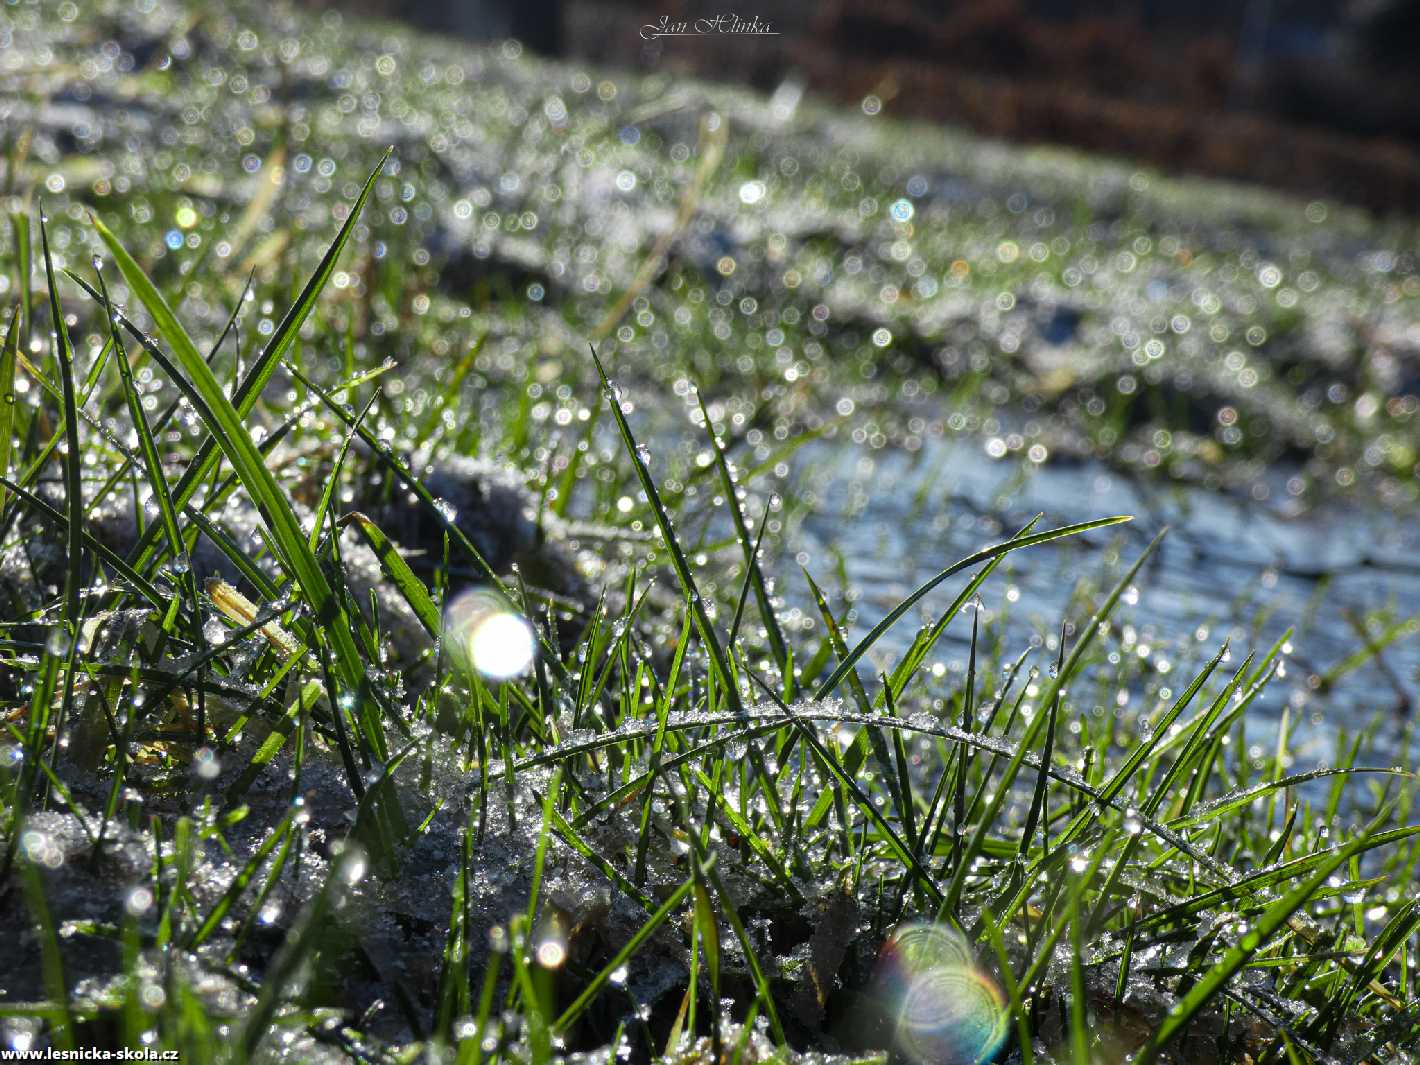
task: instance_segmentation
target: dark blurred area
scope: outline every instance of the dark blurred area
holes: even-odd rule
[[[745,0],[737,7],[669,0],[344,0],[341,9],[398,18],[425,29],[483,40],[514,36],[542,54],[747,83],[766,90],[793,80],[822,96],[855,104],[870,94],[881,99],[884,113],[941,120],[1010,140],[1066,144],[1134,158],[1170,170],[1249,180],[1407,214],[1420,208],[1420,0],[1200,0],[1186,5],[1165,0],[936,0]],[[730,12],[772,24],[777,36],[695,35],[643,41],[640,28],[660,20],[687,21]]]

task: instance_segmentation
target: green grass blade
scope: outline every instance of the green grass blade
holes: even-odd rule
[[[1319,865],[1311,876],[1267,907],[1237,943],[1229,947],[1220,958],[1171,1009],[1134,1059],[1137,1065],[1150,1065],[1158,1059],[1165,1046],[1183,1031],[1193,1018],[1209,1004],[1254,955],[1267,945],[1273,935],[1287,924],[1290,918],[1310,900],[1333,872],[1367,847],[1372,831],[1368,829]]]
[[[244,424],[243,418],[160,293],[120,242],[100,220],[93,222],[136,297],[152,316],[192,390],[201,401],[199,413],[259,509],[286,568],[292,574],[313,611],[319,629],[329,637],[340,677],[352,691],[363,692],[366,688],[363,662],[353,639],[351,625],[343,607],[310,548],[292,508]],[[364,735],[376,757],[383,761],[388,754],[382,726],[369,698],[363,698],[361,720]]]
[[[756,551],[757,543],[753,541],[740,503],[739,490],[720,439],[716,432],[702,394],[697,388],[696,396],[704,421],[704,425],[721,479],[726,500],[744,556],[744,561],[766,631],[776,666],[782,670],[787,669],[788,647],[773,607]]]
[[[66,564],[64,590],[64,621],[71,640],[77,637],[80,586],[82,581],[84,507],[81,485],[81,458],[78,434],[78,418],[73,377],[73,352],[60,304],[50,250],[45,216],[41,213],[40,228],[49,300],[54,332],[55,354],[59,367],[62,387],[65,443],[64,474],[68,522],[66,532]]]
[[[439,611],[422,580],[411,569],[394,544],[372,519],[360,512],[349,512],[341,518],[340,526],[352,525],[374,552],[384,572],[406,601],[423,627],[437,640],[442,631],[442,620]]]
[[[17,428],[16,421],[17,405],[14,385],[21,318],[21,306],[16,302],[3,344],[0,348],[0,475],[8,475],[10,459],[14,436]],[[6,501],[6,490],[0,486],[0,515],[4,512]]]
[[[622,408],[618,390],[609,377],[595,349],[588,346],[602,384],[605,398],[611,410],[642,489],[651,505],[656,523],[661,532],[682,589],[689,601],[699,635],[707,650],[733,708],[742,709],[742,701],[736,681],[698,588],[687,558],[678,540],[670,516],[645,463],[640,449]]]

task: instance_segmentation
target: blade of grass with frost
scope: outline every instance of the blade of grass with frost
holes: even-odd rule
[[[688,609],[684,613],[679,637],[676,643],[663,694],[658,701],[656,727],[644,783],[636,786],[644,786],[646,790],[637,837],[634,880],[638,887],[645,883],[647,854],[649,848],[651,815],[655,778],[661,773],[663,752],[665,748],[670,709],[684,663],[690,640],[693,620]],[[579,819],[579,826],[585,823]]]
[[[63,398],[64,434],[66,449],[63,461],[67,516],[63,623],[68,629],[68,639],[76,639],[79,610],[79,591],[82,580],[84,505],[82,496],[77,412],[73,376],[73,353],[59,298],[48,241],[46,219],[43,212],[40,217],[40,228],[55,346],[55,356],[59,367]]]
[[[979,732],[985,736],[990,733],[1025,661],[1033,649],[1028,646],[1011,665],[993,703],[987,718]],[[1000,755],[994,753],[981,777],[981,781],[968,808],[963,824],[967,824],[975,820],[976,814],[989,789],[992,777],[999,762]],[[1003,737],[1009,734],[1026,696],[1027,689],[1023,688],[1013,704],[1002,730]]]
[[[529,943],[532,927],[527,917],[519,913],[509,923],[510,954],[514,975],[509,988],[509,1008],[515,1004],[512,997],[516,992],[519,1011],[527,1037],[529,1065],[549,1065],[552,1059],[551,1010],[551,989],[545,978],[548,974],[540,967],[535,973],[531,967],[535,948]]]
[[[929,872],[916,858],[912,849],[905,843],[851,774],[846,772],[833,754],[789,706],[779,699],[776,693],[758,673],[751,672],[751,676],[769,695],[772,702],[814,750],[823,766],[839,779],[854,797],[858,806],[885,836],[898,856],[911,870],[935,902],[940,904],[943,898],[942,893],[933,880]]]
[[[77,406],[82,412],[90,400],[101,379],[103,371],[106,367],[113,351],[113,344],[111,338],[104,342],[98,354],[92,361],[86,374],[83,385],[78,391]],[[63,273],[70,274],[67,269]]]
[[[1052,762],[1059,711],[1064,689],[1064,685],[1056,685],[1049,705],[1043,750],[1032,799],[1021,834],[1018,856],[1024,859],[1031,849],[1036,827],[1040,824],[1046,803],[1048,783],[1048,772]],[[1063,625],[1059,640],[1057,675],[1063,668],[1066,637]],[[1042,840],[1042,851],[1049,852],[1048,840]],[[1048,819],[1044,822],[1048,827]]]
[[[1114,843],[1118,836],[1119,828],[1115,824],[1108,829],[1094,849],[1084,870],[1070,879],[1063,907],[1066,913],[1078,909],[1081,900],[1097,875],[1102,863],[1114,853]],[[1021,995],[1029,995],[1036,982],[1044,975],[1055,955],[1055,948],[1064,932],[1068,922],[1060,921],[1053,924],[1039,946],[1030,965],[1018,981]],[[992,920],[1000,929],[1012,919],[1013,913],[1008,910]],[[1028,884],[1038,873],[1038,868],[1026,874]],[[1013,1008],[1021,1009],[1021,1002],[1013,1002]]]
[[[171,855],[172,883],[165,895],[159,894],[161,910],[154,939],[155,945],[159,950],[166,950],[173,944],[174,936],[173,928],[181,905],[185,909],[189,902],[188,882],[193,866],[193,820],[189,817],[183,816],[178,818],[174,827]],[[153,820],[158,821],[155,814]]]
[[[1081,926],[1082,917],[1078,897],[1072,901],[1066,915],[1071,931],[1071,984],[1070,1007],[1070,1037],[1072,1065],[1094,1065],[1094,1060],[1090,1052],[1090,1035],[1086,1012],[1086,985],[1084,971],[1084,945]]]
[[[926,581],[891,610],[854,648],[849,655],[819,687],[815,693],[815,699],[827,698],[843,678],[885,633],[922,598],[948,578],[972,566],[1015,550],[1133,520],[1131,515],[1120,515],[1066,526],[1010,540],[979,551],[953,564]]]
[[[470,917],[470,872],[473,846],[472,819],[466,817],[461,836],[460,863],[451,894],[450,919],[442,956],[436,1000],[437,1006],[432,1030],[436,1039],[447,1040],[453,1032],[456,1019],[468,1015],[471,1008],[471,992],[469,978],[468,952]]]
[[[602,385],[606,402],[610,408],[640,484],[649,502],[682,588],[690,603],[698,631],[733,709],[740,710],[744,706],[737,684],[686,559],[676,536],[673,525],[643,458],[638,444],[622,409],[619,391],[610,379],[594,347],[588,346]]]
[[[940,914],[953,913],[959,904],[967,870],[981,850],[989,833],[993,827],[1021,769],[1048,715],[1037,713],[1031,717],[979,821],[966,850],[953,873]],[[1039,700],[1044,705],[1052,704],[1076,670],[1099,631],[1101,623],[1108,619],[1120,599],[1146,561],[1156,549],[1165,533],[1161,530],[1112,590],[1083,629],[1073,649]]]
[[[1276,675],[1280,662],[1273,662],[1259,680],[1239,696],[1234,690],[1232,705],[1219,718],[1198,749],[1199,764],[1192,770],[1194,777],[1189,789],[1182,794],[1176,816],[1183,817],[1200,801],[1211,776],[1214,762],[1235,723],[1240,730],[1245,719],[1245,712]],[[1146,802],[1155,810],[1163,798],[1157,793]],[[1246,776],[1246,770],[1239,766],[1241,776]]]
[[[958,746],[956,778],[954,792],[952,858],[953,862],[959,859],[962,836],[965,830],[966,798],[967,778],[971,761],[971,746],[961,742]],[[963,732],[970,732],[974,716],[980,614],[982,605],[977,603],[973,618],[966,687],[962,700],[961,727]],[[1048,764],[1048,759],[1042,760]]]
[[[849,650],[841,629],[823,593],[807,569],[800,567],[816,607],[825,626],[831,649],[841,662],[847,656]],[[847,676],[849,691],[861,713],[868,714],[872,712],[872,707],[860,678],[854,673]]]
[[[1257,897],[1262,890],[1296,879],[1337,853],[1347,850],[1348,858],[1384,846],[1420,837],[1420,825],[1371,833],[1361,848],[1355,848],[1354,842],[1327,848],[1242,876],[1235,876],[1227,885],[1200,893],[1194,897],[1156,911],[1138,922],[1140,928],[1164,927],[1172,922],[1235,900]]]
[[[1315,780],[1363,775],[1391,776],[1413,780],[1417,779],[1416,772],[1391,766],[1362,766],[1312,770],[1268,781],[1233,791],[1192,809],[1188,814],[1168,820],[1169,827],[1181,830],[1196,827],[1251,805],[1258,799],[1291,789]]]
[[[785,861],[775,853],[772,847],[745,817],[725,798],[723,787],[716,787],[714,782],[700,768],[696,767],[691,770],[696,783],[704,790],[707,801],[715,805],[742,841],[759,859],[776,883],[797,905],[802,905],[805,901],[799,888],[794,884],[791,871]]]
[[[1420,899],[1413,898],[1403,902],[1373,941],[1356,972],[1338,994],[1332,996],[1318,1014],[1309,1027],[1309,1033],[1329,1044],[1355,998],[1366,984],[1380,979],[1386,967],[1420,928]]]
[[[1151,729],[1147,737],[1133,747],[1108,782],[1098,790],[1104,802],[1111,802],[1125,787],[1139,769],[1156,751],[1168,735],[1173,724],[1201,689],[1229,650],[1226,641],[1221,648],[1194,678],[1185,690]],[[1056,841],[1057,846],[1070,845],[1096,816],[1085,809],[1076,816]],[[1150,791],[1157,796],[1159,788]]]
[[[54,769],[60,751],[66,742],[64,732],[73,704],[77,670],[76,665],[82,616],[79,590],[82,583],[84,504],[82,495],[77,411],[73,373],[73,352],[60,304],[48,238],[46,216],[41,212],[40,227],[55,346],[55,356],[59,367],[62,389],[65,448],[63,455],[67,524],[64,593],[62,624],[67,645],[67,658],[59,713],[53,724],[54,741],[50,751],[50,767]],[[47,724],[51,709],[46,706],[44,716]]]
[[[1223,710],[1237,691],[1253,659],[1251,652],[1209,705],[1192,724],[1179,733],[1184,737],[1183,748],[1158,783],[1144,800],[1142,808],[1152,816],[1166,800],[1177,782],[1205,752],[1210,742],[1209,735]]]
[[[727,503],[744,556],[744,560],[777,667],[787,673],[788,650],[787,646],[769,595],[766,584],[740,503],[739,488],[731,470],[720,439],[715,430],[701,391],[696,388],[696,398],[704,421],[704,425],[721,479]]]
[[[158,506],[162,526],[167,535],[173,559],[181,558],[184,553],[184,543],[166,481],[162,474],[162,463],[133,376],[130,363],[123,345],[117,324],[113,319],[113,308],[100,270],[98,277],[104,312],[110,328],[110,343],[113,345],[125,400],[139,443],[149,484]]]
[[[1298,804],[1289,798],[1286,802],[1286,808],[1283,826],[1276,836],[1276,840],[1263,857],[1261,864],[1265,867],[1282,860],[1287,848],[1292,842],[1298,814]]]
[[[283,355],[295,339],[328,281],[379,175],[393,151],[392,147],[386,150],[365,183],[336,237],[295,301],[290,307],[231,398],[231,405],[242,420],[250,413]],[[185,505],[217,460],[217,441],[215,437],[203,443],[172,491],[177,506]],[[140,569],[146,564],[147,554],[154,541],[151,528],[141,537],[130,555]],[[110,233],[105,239],[112,250],[116,242]],[[96,219],[101,235],[108,233]]]
[[[653,900],[623,875],[608,858],[597,852],[554,806],[550,820],[551,826],[565,842],[579,853],[632,901],[648,913],[654,912]]]
[[[907,825],[911,820],[911,815],[904,812],[904,795],[911,795],[899,789],[891,757],[887,745],[878,731],[870,728],[863,730],[855,742],[866,742],[883,772],[883,778],[900,821]],[[825,597],[807,569],[801,568],[823,622],[835,655],[841,660],[848,654],[846,641]],[[859,709],[865,716],[872,714],[872,705],[859,677],[853,673],[848,676],[848,686]],[[916,850],[915,841],[909,838],[912,849]]]
[[[260,510],[287,567],[294,576],[313,611],[318,626],[330,640],[342,681],[360,697],[362,732],[373,753],[382,761],[388,756],[383,727],[373,709],[363,665],[350,630],[350,622],[310,548],[288,500],[265,463],[236,408],[156,288],[118,240],[101,221],[93,222],[135,295],[143,303],[168,342],[201,406],[198,412]]]
[[[21,317],[21,305],[16,301],[3,344],[0,348],[0,476],[8,475],[14,436],[17,429],[16,420],[17,405],[15,391],[15,376]],[[4,512],[6,502],[6,489],[0,485],[0,515]]]
[[[1366,829],[1320,864],[1308,879],[1268,906],[1238,942],[1227,949],[1221,957],[1170,1010],[1134,1059],[1137,1065],[1150,1065],[1158,1059],[1164,1047],[1183,1031],[1192,1019],[1209,1004],[1255,954],[1268,944],[1274,934],[1287,925],[1291,917],[1308,902],[1333,872],[1367,847],[1374,828],[1382,822],[1379,815]]]
[[[704,957],[711,984],[711,1001],[717,1003],[721,1002],[720,975],[720,938],[713,905],[706,887],[704,874],[697,872],[695,876],[693,915],[692,920]],[[720,1045],[719,1010],[711,1010],[714,1060],[722,1059]],[[693,982],[690,986],[692,1008],[696,1003],[695,986]],[[698,867],[703,858],[698,856],[696,860]],[[693,1019],[691,1025],[692,1032],[695,1026]]]
[[[733,648],[737,644],[741,625],[752,586],[753,571],[747,569],[741,580],[740,589],[736,597],[736,605],[726,644]],[[770,508],[766,507],[763,511],[753,543],[752,551],[757,559],[762,546],[770,515]]]
[[[131,420],[139,441],[144,468],[153,498],[157,500],[162,525],[167,535],[170,552],[175,563],[186,558],[186,548],[163,472],[161,459],[139,395],[119,329],[113,317],[114,309],[100,268],[97,275],[105,319],[109,322],[110,344],[119,368],[121,383]],[[176,582],[190,606],[190,633],[195,645],[201,649],[205,644],[200,611],[197,606],[196,580],[189,566],[184,566]],[[205,734],[205,703],[200,701],[198,717],[199,734]],[[96,384],[101,360],[97,360],[92,380]]]
[[[898,790],[903,799],[900,809],[908,842],[921,859],[920,843],[917,836],[916,813],[910,770],[910,761],[904,743],[902,729],[891,730],[893,756]],[[900,716],[885,675],[879,675],[886,699],[886,712],[893,717]]]
[[[526,918],[530,928],[535,920],[553,813],[561,791],[562,767],[558,766],[554,771],[543,799],[543,817],[535,848],[531,883],[526,911]]]

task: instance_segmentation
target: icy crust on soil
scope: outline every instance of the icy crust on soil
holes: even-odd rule
[[[480,974],[494,949],[509,949],[501,927],[528,906],[547,770],[520,771],[515,790],[492,781],[483,809],[463,767],[432,755],[419,771],[395,778],[400,804],[412,824],[432,814],[426,829],[399,851],[397,876],[383,877],[373,869],[336,892],[324,939],[329,953],[318,971],[302,977],[324,1004],[363,1021],[364,1034],[396,1045],[412,1041],[416,1033],[396,1004],[401,993],[422,1008],[435,1001],[466,821],[480,825],[467,884],[471,973]],[[297,781],[289,751],[284,749],[239,797],[246,816],[219,829],[225,798],[266,734],[254,721],[236,746],[217,755],[218,774],[166,791],[131,791],[128,808],[162,821],[163,892],[175,884],[173,834],[177,819],[196,809],[193,861],[182,880],[197,915],[211,913],[269,834],[294,814],[297,842],[272,892],[254,906],[273,860],[268,857],[214,933],[196,949],[186,949],[193,926],[179,921],[170,947],[144,952],[137,977],[160,989],[170,965],[213,1012],[228,1016],[234,1033],[255,1002],[264,971],[324,885],[354,826],[355,806],[338,757],[315,739]],[[107,782],[60,762],[60,774],[75,801],[72,809],[40,811],[29,816],[19,855],[40,872],[46,902],[59,933],[63,964],[80,1011],[111,1004],[122,991],[123,959],[113,930],[134,919],[147,940],[157,933],[163,908],[152,892],[152,835],[121,822],[104,824],[102,845],[94,847]],[[645,923],[647,912],[554,833],[548,841],[541,891],[541,918],[555,912],[569,933],[567,962],[559,977],[565,1000]],[[614,1002],[598,1008],[643,1018],[678,1007],[688,979],[690,955],[673,921],[633,956]],[[9,1003],[45,999],[40,943],[22,890],[0,894],[0,964]],[[801,924],[821,911],[819,902],[798,915],[743,866],[733,847],[713,846],[727,888],[743,912],[756,915],[760,951],[770,950],[766,920]],[[657,905],[689,876],[684,847],[653,830],[644,893]],[[290,1059],[347,1060],[339,1022],[325,1031],[294,1032],[291,1042],[269,1048]],[[619,817],[588,823],[582,835],[595,849],[626,865],[635,840]],[[726,939],[726,985],[732,987],[749,979],[744,956]],[[753,1061],[770,1056],[772,1045],[757,1033],[750,1043]],[[522,1033],[505,1017],[500,1037],[516,1043]],[[684,1048],[678,1061],[705,1057],[699,1045]],[[819,1054],[793,1060],[830,1062],[838,1059]],[[776,964],[792,970],[804,961],[785,958]],[[847,940],[837,948],[836,968],[848,952]],[[852,922],[844,932],[860,940]]]
[[[333,503],[335,515],[364,511],[393,539],[408,563],[428,582],[444,557],[445,525],[458,528],[497,575],[517,571],[528,587],[549,593],[564,612],[584,611],[590,599],[586,574],[604,572],[606,563],[571,540],[576,527],[540,510],[518,471],[491,461],[461,456],[415,463],[440,512],[437,516],[408,489],[383,487],[373,457],[366,454],[351,479],[347,497]],[[354,601],[365,608],[373,592],[396,664],[409,665],[423,660],[434,644],[407,601],[386,578],[376,554],[353,528],[341,528],[339,548],[344,578]],[[0,558],[0,601],[9,617],[30,617],[54,597],[64,578],[64,546],[35,523],[34,535],[16,537]],[[262,516],[239,489],[209,510],[193,505],[269,578],[280,575],[267,547]],[[138,543],[141,531],[130,495],[113,493],[95,505],[92,485],[86,485],[85,530],[99,545],[127,560]],[[251,593],[239,569],[224,550],[204,533],[186,560],[201,587],[211,578],[219,578]],[[453,537],[449,536],[449,595],[489,579]],[[320,486],[306,485],[291,502],[299,521],[309,529]],[[38,496],[60,512],[67,510],[62,485],[48,480],[38,486]]]
[[[182,878],[195,917],[177,921],[169,947],[146,950],[130,974],[162,995],[173,972],[239,1035],[269,969],[329,880],[336,883],[322,930],[321,962],[284,993],[304,992],[330,1011],[330,1023],[268,1036],[263,1049],[290,1060],[348,1061],[353,1040],[399,1046],[415,1042],[437,995],[466,824],[477,827],[467,881],[468,963],[476,981],[495,950],[508,950],[506,923],[528,909],[545,790],[554,759],[591,804],[606,795],[606,779],[585,766],[584,756],[648,734],[643,722],[609,731],[575,730],[555,719],[560,741],[509,774],[504,763],[469,769],[446,734],[415,724],[419,750],[392,779],[407,823],[428,825],[398,850],[394,876],[362,858],[348,876],[357,807],[339,758],[314,731],[298,778],[289,743],[253,780],[243,776],[270,727],[255,716],[234,744],[192,764],[188,778],[157,788],[154,773],[132,766],[125,821],[103,825],[103,844],[94,847],[109,782],[62,757],[57,770],[74,804],[31,814],[19,844],[19,859],[37,869],[80,1012],[111,1006],[123,992],[124,964],[116,930],[132,919],[151,943],[178,875],[173,842],[179,818],[192,817],[193,860]],[[721,1038],[746,1037],[749,1060],[834,1063],[891,1043],[891,1006],[880,997],[881,950],[887,929],[876,925],[875,869],[865,868],[860,898],[831,883],[792,882],[797,901],[736,843],[716,831],[708,844],[716,869],[746,928],[794,1043],[809,1039],[825,1053],[784,1056],[759,1029],[745,1034],[727,1020]],[[643,926],[648,911],[554,831],[547,842],[537,923],[555,916],[566,933],[565,961],[555,974],[559,1009]],[[1173,1006],[1172,982],[1204,935],[1240,936],[1242,929],[1209,922],[1167,951],[1141,952],[1121,999],[1116,1000],[1117,944],[1102,940],[1085,960],[1086,994],[1108,1042],[1134,1048]],[[664,1033],[683,1000],[691,969],[686,924],[674,919],[662,925],[594,1004],[591,1018],[605,1040],[621,1020]],[[0,897],[0,961],[9,1003],[45,999],[41,943],[20,883],[14,878]],[[663,815],[664,802],[686,801],[696,822],[708,815],[703,794],[663,794],[654,795],[643,894],[654,908],[689,877],[689,847]],[[1210,1011],[1161,1061],[1203,1061],[1220,1049],[1264,1045],[1274,1028],[1253,1017],[1226,1019]],[[273,863],[269,856],[207,940],[193,948],[195,925],[216,907],[260,847],[289,817],[295,824],[291,856],[269,895],[258,897]],[[1037,1048],[1046,1060],[1066,1033],[1054,1020],[1072,980],[1073,958],[1062,944],[1037,989]],[[584,840],[630,880],[637,837],[634,821],[615,811],[579,823]],[[722,993],[741,1008],[755,996],[748,961],[735,937],[723,933]],[[797,703],[793,714],[821,728],[846,715],[840,702]],[[668,1050],[666,1061],[710,1062],[714,1049],[704,1040]],[[677,715],[671,726],[713,734],[727,716]],[[514,1047],[527,1037],[517,1016],[498,1017],[495,1037]],[[623,1060],[620,1046],[571,1055],[571,1060],[608,1063]],[[133,825],[159,822],[162,855],[153,852],[153,834]],[[743,718],[777,718],[778,707],[755,706]],[[1024,945],[1010,944],[1015,969],[1029,964]],[[1249,978],[1265,1001],[1270,994],[1265,973]],[[152,870],[160,858],[164,873],[155,899]],[[967,928],[982,916],[970,908],[960,916]],[[245,815],[231,824],[222,819],[236,807]],[[808,770],[808,787],[829,786]],[[1346,1031],[1342,1046],[1364,1038]]]

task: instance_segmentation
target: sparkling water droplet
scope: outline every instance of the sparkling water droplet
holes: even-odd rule
[[[54,657],[66,656],[71,648],[72,642],[66,628],[61,625],[51,627],[46,640],[46,652]]]

